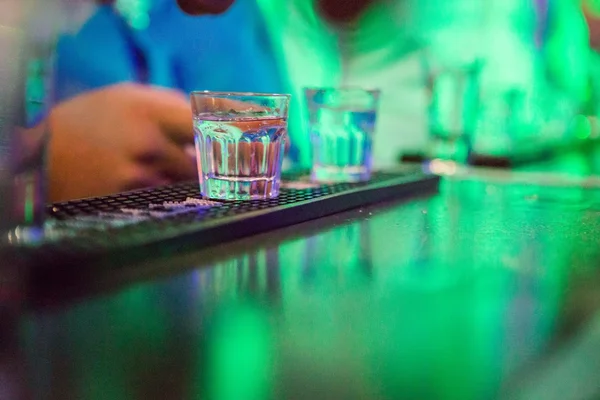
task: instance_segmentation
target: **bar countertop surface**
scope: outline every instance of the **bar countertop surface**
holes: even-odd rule
[[[42,289],[21,318],[18,336],[31,398],[50,399],[406,399],[598,399],[600,364],[600,275],[598,270],[600,230],[600,167],[599,155],[566,155],[552,164],[515,172],[461,168],[441,163],[434,166],[445,175],[438,194],[362,208],[211,248],[108,269],[91,284]]]

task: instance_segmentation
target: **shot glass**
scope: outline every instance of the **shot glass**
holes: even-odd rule
[[[200,187],[203,197],[220,200],[256,200],[274,198],[279,195],[281,172],[285,143],[287,139],[287,123],[290,96],[283,94],[204,92],[192,92],[191,97]]]
[[[370,179],[372,170],[372,153],[373,139],[380,94],[380,90],[367,90],[356,88],[305,88],[305,95],[309,112],[309,127],[313,157],[311,177],[313,181],[324,182],[355,182],[366,181]]]
[[[428,101],[428,107],[427,111],[429,135],[428,146],[425,152],[426,158],[450,160],[462,163],[467,163],[471,151],[472,139],[479,113],[480,93],[479,83],[480,79],[481,63],[477,61],[467,63],[447,64],[428,54],[423,57],[423,73]]]

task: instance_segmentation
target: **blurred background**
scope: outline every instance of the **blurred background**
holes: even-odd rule
[[[68,30],[61,35],[57,45],[56,95],[58,100],[64,100],[90,90],[121,82],[132,81],[179,89],[185,93],[195,90],[290,92],[294,98],[290,116],[292,147],[289,156],[291,163],[307,166],[311,163],[302,88],[309,86],[354,86],[382,90],[374,157],[375,165],[381,167],[395,164],[403,155],[426,154],[429,146],[428,107],[431,101],[424,76],[433,74],[432,65],[438,66],[437,71],[456,70],[454,80],[474,81],[478,103],[469,132],[469,147],[478,154],[506,155],[519,150],[530,139],[542,143],[592,135],[597,108],[599,66],[594,46],[600,43],[597,18],[600,7],[595,0],[457,0],[441,2],[432,0],[358,0],[352,1],[318,0],[313,1],[237,0],[224,14],[196,17],[185,16],[172,0],[100,0],[95,4],[81,1],[70,7]],[[435,96],[462,96],[452,84],[441,80],[434,87]],[[440,113],[462,112],[443,109],[448,102],[439,101]],[[477,63],[477,74],[470,68]]]
[[[19,98],[4,91],[5,114],[18,117],[11,124],[26,130],[3,129],[0,147],[12,146],[19,159],[0,159],[0,176],[10,164],[10,181],[13,205],[2,205],[0,212],[18,221],[11,225],[41,225],[44,203],[101,195],[197,178],[188,94],[192,91],[287,93],[292,95],[288,122],[290,143],[283,167],[303,169],[312,165],[306,88],[355,88],[379,91],[372,159],[375,168],[390,168],[403,161],[449,160],[454,163],[513,167],[523,161],[541,161],[574,149],[587,149],[600,135],[597,117],[600,112],[600,60],[595,49],[600,43],[600,6],[595,0],[416,0],[201,0],[205,12],[195,16],[185,15],[174,0],[56,0],[52,2],[6,0],[2,5],[0,44],[5,51],[26,50],[2,61],[2,87],[14,87]],[[25,103],[24,114],[16,109]]]

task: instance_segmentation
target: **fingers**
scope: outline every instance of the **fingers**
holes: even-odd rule
[[[115,193],[128,191],[140,189],[167,185],[171,183],[171,181],[163,177],[157,175],[148,170],[144,170],[140,169],[135,176],[131,179],[127,180],[120,185],[118,190],[112,191]],[[106,193],[110,194],[111,192]]]
[[[167,143],[163,148],[160,156],[155,161],[155,166],[159,174],[166,179],[173,181],[179,181],[195,179],[197,176],[196,165],[193,158],[190,155],[185,149],[173,143]]]
[[[153,89],[147,93],[146,102],[148,106],[149,117],[157,122],[160,128],[166,133],[170,140],[177,144],[183,145],[193,143],[194,136],[193,129],[193,119],[190,104],[186,98],[181,93],[166,89]],[[221,110],[226,109],[234,110],[239,112],[264,111],[268,109],[258,105],[226,99],[220,99],[202,99],[202,101],[213,102],[211,106]],[[265,120],[243,121],[235,125],[240,129],[245,130],[257,130],[264,126],[273,125],[275,121],[271,120]],[[281,119],[279,124],[284,125],[286,120]]]
[[[156,122],[158,126],[167,136],[172,142],[182,145],[192,143],[194,138],[193,133],[193,129],[192,114],[189,103],[185,96],[175,91],[163,89],[153,89],[146,92],[148,97],[144,100],[147,107],[148,118]]]

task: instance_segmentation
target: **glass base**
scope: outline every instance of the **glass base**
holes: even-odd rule
[[[279,196],[279,177],[265,178],[233,177],[205,178],[200,181],[200,187],[201,193],[204,198],[210,199],[231,201],[250,200],[261,200],[275,198]]]
[[[368,181],[371,176],[371,169],[366,166],[345,166],[343,167],[327,165],[321,165],[317,164],[312,167],[311,180],[318,182],[361,182]]]

